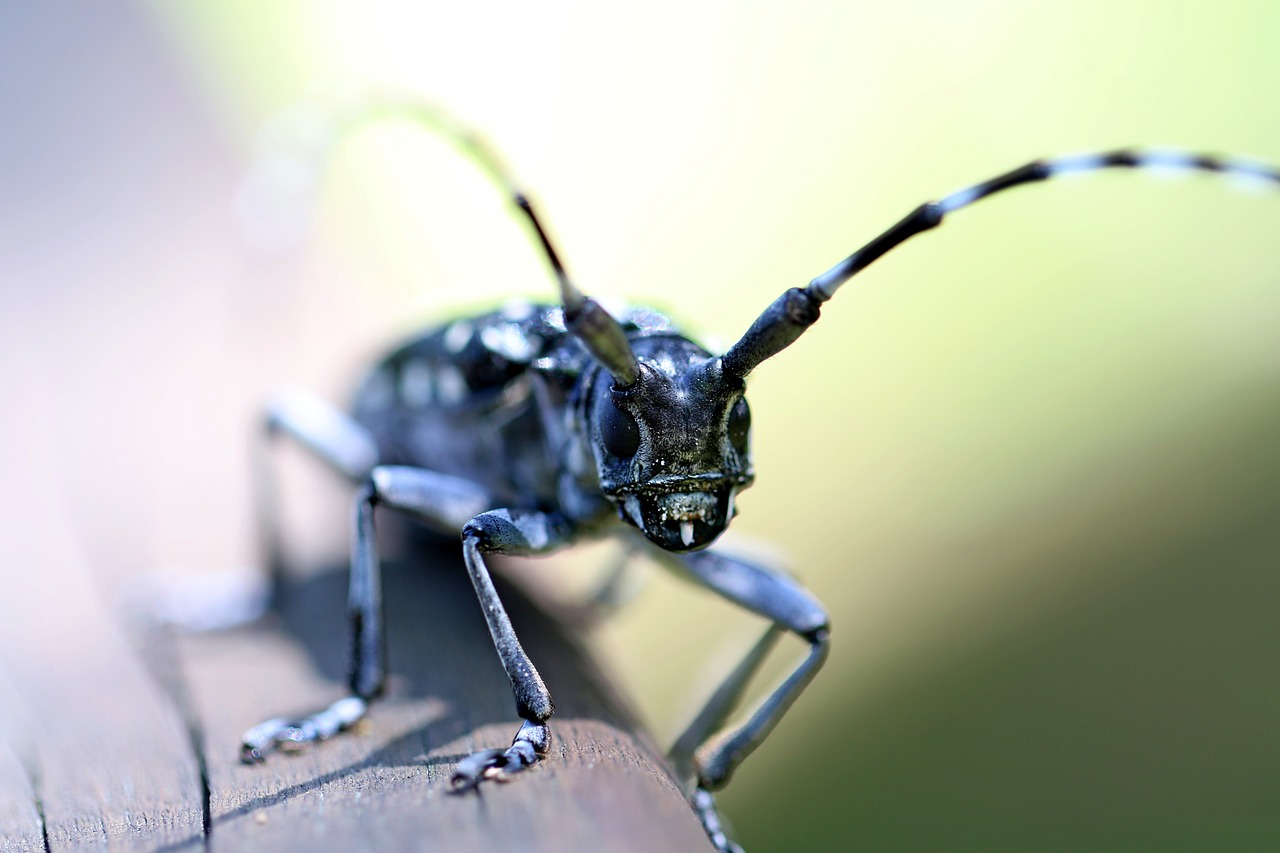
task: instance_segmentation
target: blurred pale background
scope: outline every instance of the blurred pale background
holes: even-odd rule
[[[485,131],[538,198],[574,276],[585,289],[664,307],[711,343],[729,343],[782,288],[804,283],[921,202],[1041,155],[1147,142],[1279,159],[1280,6],[1272,2],[979,2],[426,4],[329,2],[6,6],[0,13],[6,134],[0,145],[0,375],[4,380],[5,562],[0,578],[8,636],[52,637],[78,596],[111,596],[133,576],[158,571],[212,572],[253,562],[246,440],[261,398],[290,381],[339,399],[377,348],[429,320],[514,295],[551,296],[544,266],[491,189],[444,145],[412,129],[388,126],[347,143],[332,166],[309,233],[291,250],[252,251],[238,235],[232,201],[263,123],[303,97],[381,87],[430,97]],[[748,850],[1274,849],[1280,842],[1280,620],[1280,443],[1280,195],[1238,192],[1225,182],[1110,174],[1024,189],[968,210],[879,263],[841,293],[804,341],[760,369],[751,386],[758,479],[726,544],[765,548],[792,567],[831,608],[836,643],[827,669],[722,798]],[[661,738],[673,734],[712,672],[759,629],[751,619],[658,574],[600,641]],[[340,553],[345,497],[329,480],[297,467],[294,488],[333,494],[289,519],[304,556]],[[60,602],[30,601],[25,578],[56,563],[67,576]]]

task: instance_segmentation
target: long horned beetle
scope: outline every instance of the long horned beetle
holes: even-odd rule
[[[685,779],[690,801],[718,850],[738,850],[722,831],[711,794],[763,740],[820,669],[829,651],[829,623],[824,607],[791,576],[710,549],[733,518],[735,496],[754,482],[745,383],[753,369],[800,339],[841,285],[897,245],[940,224],[947,215],[1001,191],[1062,176],[1116,168],[1213,172],[1252,183],[1280,186],[1280,171],[1251,161],[1165,151],[1124,150],[1038,160],[923,205],[808,284],[780,295],[725,353],[714,354],[682,334],[666,316],[639,307],[612,315],[572,283],[530,199],[477,135],[431,105],[400,102],[371,106],[348,127],[379,117],[406,117],[444,136],[469,155],[506,195],[529,226],[559,285],[557,304],[517,305],[431,329],[392,352],[365,379],[348,414],[300,391],[280,398],[268,409],[267,432],[293,438],[356,485],[349,607],[352,634],[351,695],[301,721],[269,720],[244,733],[243,760],[260,761],[271,749],[325,739],[357,723],[386,681],[379,560],[374,532],[376,507],[407,513],[439,530],[460,534],[465,562],[499,657],[510,680],[521,725],[509,748],[485,750],[460,761],[452,777],[455,790],[519,773],[547,754],[553,699],[517,637],[491,581],[484,555],[540,555],[606,532],[638,531],[650,555],[773,624],[674,745],[671,761]],[[810,644],[807,655],[738,727],[721,731],[739,695],[782,631],[790,631]],[[279,566],[279,541],[267,539],[272,565]]]

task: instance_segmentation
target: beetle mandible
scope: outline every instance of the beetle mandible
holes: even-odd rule
[[[489,576],[485,555],[541,555],[590,536],[637,532],[650,555],[772,624],[672,749],[673,765],[685,776],[691,804],[718,850],[737,850],[721,829],[712,795],[762,741],[819,670],[829,651],[829,621],[822,604],[788,575],[709,548],[735,517],[734,497],[754,481],[745,380],[755,368],[799,339],[842,285],[892,248],[940,224],[947,215],[1000,191],[1065,175],[1117,168],[1214,172],[1262,185],[1280,185],[1280,171],[1248,160],[1163,151],[1124,150],[1041,159],[925,204],[803,287],[787,289],[722,355],[711,352],[682,334],[666,316],[645,308],[628,308],[614,315],[573,284],[532,203],[497,155],[474,132],[431,104],[402,101],[365,104],[345,130],[385,117],[407,117],[453,141],[492,179],[529,226],[559,285],[556,304],[519,303],[429,330],[394,350],[366,375],[347,414],[302,391],[281,396],[267,410],[268,434],[290,436],[356,485],[349,608],[352,634],[351,695],[301,721],[269,720],[244,733],[243,760],[261,761],[272,748],[310,743],[353,726],[385,687],[386,674],[378,556],[374,530],[375,506],[395,509],[460,538],[465,562],[522,721],[510,747],[482,751],[459,761],[452,779],[456,791],[521,772],[546,756],[553,699],[517,637]],[[720,731],[746,684],[783,630],[808,642],[808,653],[739,726]],[[271,533],[267,547],[273,568],[280,566],[279,541]]]

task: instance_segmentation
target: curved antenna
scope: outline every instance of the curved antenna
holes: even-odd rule
[[[382,96],[356,99],[346,111],[336,113],[329,122],[334,132],[323,136],[321,150],[311,156],[322,163],[337,143],[364,127],[389,120],[406,120],[443,138],[474,163],[509,199],[532,228],[538,245],[556,277],[568,329],[609,372],[620,386],[631,385],[638,377],[638,366],[621,326],[607,311],[573,284],[528,195],[518,186],[511,172],[497,152],[475,131],[438,105],[418,98]]]
[[[401,98],[379,98],[358,102],[353,111],[338,118],[339,139],[366,126],[388,120],[403,119],[429,130],[454,145],[457,150],[473,162],[508,197],[534,230],[536,242],[551,267],[559,285],[562,299],[566,304],[584,298],[570,280],[556,250],[526,193],[518,186],[510,170],[499,155],[482,136],[439,106],[425,100]]]
[[[752,369],[796,341],[818,318],[821,303],[828,301],[843,284],[892,249],[916,235],[940,225],[946,215],[1009,188],[1066,175],[1086,173],[1111,168],[1146,169],[1163,172],[1215,172],[1252,187],[1280,188],[1280,169],[1249,160],[1163,150],[1138,151],[1123,149],[1112,152],[1081,154],[1036,160],[986,181],[961,189],[939,200],[924,203],[886,231],[813,280],[806,288],[790,288],[764,311],[737,343],[722,357],[724,371],[744,378]]]

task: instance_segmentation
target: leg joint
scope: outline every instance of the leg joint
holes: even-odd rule
[[[465,549],[473,549],[478,552],[488,551],[489,537],[483,525],[478,523],[473,519],[465,524],[460,535]]]
[[[821,626],[801,633],[802,637],[813,646],[827,646],[830,641],[830,625],[829,621],[825,621]]]
[[[515,684],[515,696],[517,713],[523,720],[537,724],[544,724],[554,713],[554,704],[549,693],[541,683],[536,683],[531,685]]]
[[[791,607],[784,609],[776,618],[779,623],[796,635],[813,645],[826,644],[830,629],[830,618],[826,610],[818,600],[804,589],[797,586],[793,591]]]
[[[358,488],[355,499],[358,504],[367,504],[371,506],[377,505],[380,501],[380,494],[376,483],[371,473],[363,479]]]

